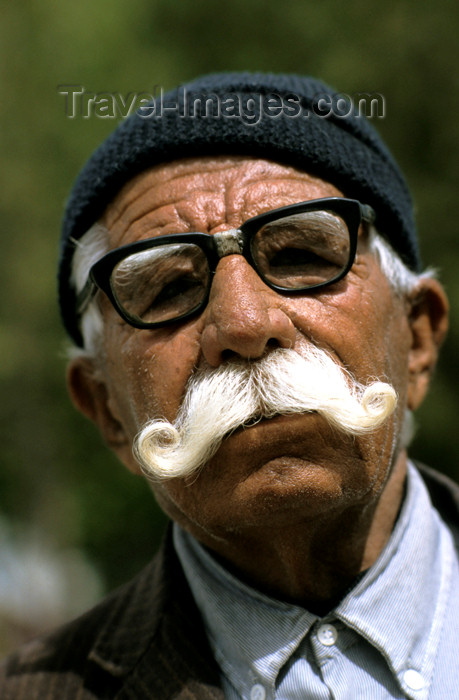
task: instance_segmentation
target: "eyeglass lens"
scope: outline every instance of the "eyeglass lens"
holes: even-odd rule
[[[118,303],[131,318],[147,324],[165,322],[192,312],[202,304],[207,294],[211,275],[206,255],[198,245],[191,243],[170,243],[128,255],[113,268],[110,282],[113,293]],[[338,277],[348,263],[350,252],[350,238],[348,228],[342,218],[331,212],[321,210],[301,213],[277,219],[265,225],[255,233],[251,241],[251,252],[257,271],[266,282],[282,288],[295,290],[304,289],[328,282]]]
[[[161,245],[151,249],[129,255],[116,265],[111,275],[111,285],[113,293],[121,307],[133,319],[147,323],[157,323],[164,322],[191,312],[201,304],[207,294],[210,272],[205,253],[195,244],[182,243]]]
[[[338,276],[348,263],[350,247],[350,239],[347,226],[341,218],[327,211],[312,211],[291,215],[268,223],[258,231],[252,240],[251,249],[252,255],[259,272],[266,281],[277,286],[293,290],[311,287],[330,281]]]

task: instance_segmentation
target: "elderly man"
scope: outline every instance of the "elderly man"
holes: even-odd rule
[[[447,303],[441,287],[431,274],[422,274],[408,191],[393,159],[365,119],[352,110],[345,116],[323,109],[334,102],[329,88],[309,78],[225,73],[202,78],[125,121],[91,158],[72,192],[64,224],[60,273],[60,298],[63,320],[76,345],[67,376],[73,402],[96,424],[109,445],[130,470],[147,474],[159,504],[174,522],[155,561],[133,581],[77,621],[20,651],[5,663],[0,684],[1,698],[157,699],[456,698],[459,657],[458,490],[446,478],[407,459],[411,414],[424,399],[447,324]]]

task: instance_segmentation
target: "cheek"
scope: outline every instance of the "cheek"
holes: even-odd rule
[[[382,280],[379,272],[379,285],[369,284],[367,276],[360,284],[346,282],[339,289],[312,296],[288,300],[288,313],[301,335],[327,351],[360,382],[366,383],[377,378],[399,385],[407,379],[408,356],[410,344],[410,334],[406,315],[402,302],[393,295],[385,279]]]
[[[186,333],[178,331],[173,339],[160,343],[154,343],[149,349],[142,361],[145,377],[148,383],[145,388],[147,393],[146,400],[152,395],[156,409],[161,411],[161,415],[170,421],[174,420],[180,407],[187,383],[196,365],[196,344],[191,342]]]
[[[113,342],[109,343],[111,362],[115,369],[110,375],[116,377],[116,385],[121,390],[113,389],[118,395],[118,401],[124,408],[125,422],[132,422],[135,433],[148,420],[154,417],[163,417],[170,421],[174,420],[181,403],[187,382],[196,363],[196,351],[197,345],[189,328],[182,327],[176,331],[165,329],[152,332],[127,329],[127,337],[117,348]]]

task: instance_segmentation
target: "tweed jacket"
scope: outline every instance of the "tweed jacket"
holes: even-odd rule
[[[224,696],[220,687],[218,667],[211,653],[200,617],[173,547],[169,528],[160,551],[151,564],[131,582],[103,601],[94,609],[45,638],[30,643],[6,660],[0,669],[0,699],[8,700],[223,700]],[[451,529],[459,553],[459,487],[442,475],[419,465],[433,502]]]

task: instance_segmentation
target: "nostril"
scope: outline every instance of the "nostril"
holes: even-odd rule
[[[237,356],[236,352],[230,349],[226,349],[221,352],[221,358],[222,362],[228,361],[232,359]]]
[[[271,337],[264,345],[263,352],[261,353],[257,352],[252,356],[252,360],[258,358],[263,354],[263,355],[271,349],[277,349],[283,346],[281,344],[275,337]],[[236,359],[241,357],[240,353],[239,353],[228,348],[223,350],[220,355],[220,360],[222,363]],[[248,352],[245,358],[250,359],[251,355]]]

